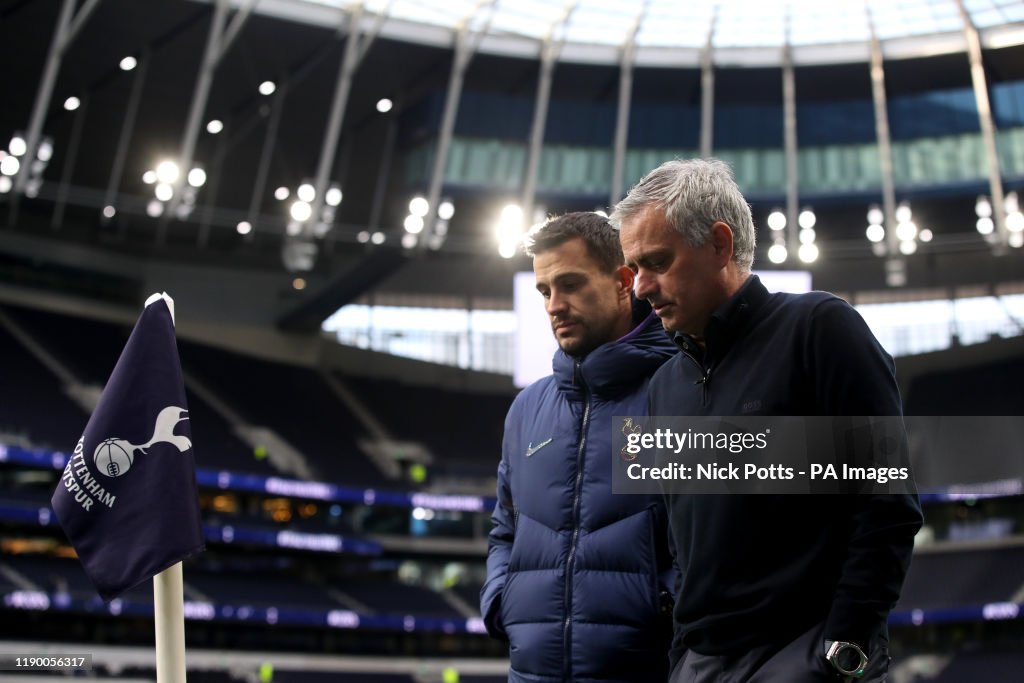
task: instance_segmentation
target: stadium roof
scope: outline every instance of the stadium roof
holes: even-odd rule
[[[1024,43],[1024,2],[1017,0],[703,0],[695,3],[672,0],[365,0],[366,22],[385,17],[382,36],[434,45],[449,45],[452,31],[464,25],[487,32],[479,47],[485,52],[533,57],[544,39],[564,41],[561,58],[566,61],[612,63],[620,61],[623,46],[636,42],[636,65],[695,65],[710,40],[716,64],[768,65],[781,63],[781,46],[790,44],[796,64],[816,64],[867,60],[872,30],[882,43],[888,58],[919,57],[964,50],[964,12],[982,33],[986,47],[996,48]],[[336,24],[338,10],[351,8],[353,3],[342,0],[262,0],[256,11],[313,23]]]
[[[885,57],[885,87],[902,119],[934,121],[936,134],[951,139],[977,134],[960,4],[955,0],[830,1],[720,0],[716,3],[652,0],[627,9],[627,0],[581,0],[573,5],[535,0],[367,0],[361,7],[338,0],[227,0],[234,41],[225,39],[199,114],[192,161],[208,175],[189,214],[150,213],[156,189],[144,179],[165,159],[181,158],[216,13],[213,0],[77,0],[78,32],[62,51],[51,93],[35,115],[63,0],[0,0],[0,96],[0,159],[34,119],[51,158],[32,193],[0,192],[0,280],[114,296],[126,289],[118,278],[141,258],[279,275],[291,287],[289,210],[299,185],[314,178],[321,163],[352,16],[359,13],[363,39],[376,35],[354,73],[328,179],[345,190],[328,235],[313,237],[318,249],[305,296],[354,264],[389,273],[369,256],[398,250],[410,198],[427,190],[428,164],[454,67],[459,21],[483,35],[466,73],[455,136],[483,143],[499,165],[525,151],[540,71],[538,59],[545,35],[563,43],[551,90],[563,129],[542,144],[590,152],[596,177],[609,168],[626,39],[635,34],[634,121],[658,121],[672,135],[627,137],[629,146],[658,158],[694,150],[703,93],[701,64],[710,35],[715,75],[713,105],[727,114],[715,131],[747,130],[742,118],[751,110],[777,115],[779,134],[732,145],[716,140],[712,153],[743,147],[781,157],[782,48],[790,15],[796,89],[804,120],[845,131],[832,118],[815,115],[818,103],[863,119],[870,137],[856,140],[870,156],[872,86],[868,64],[868,9]],[[502,298],[510,296],[511,271],[529,262],[498,257],[493,226],[504,204],[520,198],[519,171],[506,182],[449,183],[442,193],[457,207],[440,253],[418,253],[384,282],[359,270],[351,278],[363,291]],[[957,173],[963,182],[897,185],[900,200],[914,200],[914,219],[935,232],[937,240],[910,261],[923,272],[910,282],[966,284],[1006,281],[1017,260],[993,260],[988,245],[975,230],[975,198],[988,190],[983,176]],[[821,286],[857,290],[883,286],[885,271],[864,235],[866,210],[881,196],[875,184],[834,193],[803,191],[800,198],[818,212],[823,258]],[[1010,111],[1000,132],[1015,135],[1022,119],[1014,91],[995,87],[1024,81],[1024,0],[962,0],[980,30],[989,85]],[[538,200],[549,213],[606,207],[608,182],[564,191],[538,183]],[[781,200],[780,182],[752,199],[758,226]],[[927,108],[925,115],[898,109],[907,96]],[[1006,173],[1007,190],[1024,190],[1022,176]],[[361,239],[377,229],[388,237],[385,245]],[[847,139],[839,134],[826,137],[834,147]],[[99,247],[86,256],[75,247]],[[394,109],[377,108],[386,97]]]

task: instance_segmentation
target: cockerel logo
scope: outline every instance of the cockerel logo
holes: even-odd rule
[[[188,450],[192,445],[189,438],[181,435],[174,434],[174,428],[180,422],[188,419],[188,410],[175,406],[168,406],[161,410],[156,419],[152,438],[144,444],[133,444],[126,440],[118,438],[108,438],[103,440],[94,451],[94,461],[99,471],[110,477],[118,477],[124,475],[133,463],[136,452],[146,453],[148,448],[158,443],[171,443],[181,452]]]

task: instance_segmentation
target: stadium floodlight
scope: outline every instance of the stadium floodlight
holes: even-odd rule
[[[895,212],[895,217],[898,223],[904,223],[912,221],[912,211],[909,202],[900,203]]]
[[[1015,211],[1008,214],[1006,220],[1006,226],[1008,231],[1012,233],[1019,233],[1024,231],[1024,214],[1020,211]]]
[[[157,199],[163,202],[169,201],[173,197],[174,191],[173,186],[167,183],[158,183],[155,188],[154,192]]]
[[[912,221],[906,221],[898,223],[896,231],[897,238],[902,242],[912,241],[916,238],[918,231],[916,224]]]
[[[159,163],[156,168],[157,179],[160,183],[171,184],[175,183],[179,179],[180,172],[178,164],[171,160],[164,160]]]
[[[24,138],[21,134],[15,134],[11,139],[8,146],[8,149],[11,154],[15,156],[23,156],[27,151],[27,144]]]
[[[308,221],[312,214],[312,208],[309,203],[300,199],[293,203],[290,208],[290,216],[296,221],[303,222]]]
[[[784,229],[787,221],[784,213],[780,209],[775,209],[769,215],[767,221],[769,228],[774,231],[779,231]]]
[[[421,196],[415,196],[409,203],[409,211],[412,216],[425,217],[429,211],[429,205],[426,199]]]
[[[516,254],[518,246],[516,242],[509,240],[499,242],[498,250],[499,254],[502,258],[509,259],[513,258]]]
[[[508,204],[503,208],[495,231],[499,242],[501,243],[518,241],[521,237],[522,233],[522,223],[523,215],[521,207],[515,204]]]
[[[1020,211],[1018,196],[1016,192],[1008,192],[1004,199],[1004,210],[1008,215]]]
[[[54,151],[53,141],[49,138],[43,138],[38,145],[36,155],[38,160],[45,163],[51,161]]]
[[[798,250],[798,256],[800,260],[806,263],[812,263],[816,261],[819,256],[819,248],[813,243],[805,243],[800,246]]]
[[[404,220],[403,225],[407,233],[415,235],[421,233],[424,227],[424,222],[421,216],[414,214],[408,214]]]
[[[0,174],[7,176],[15,176],[19,172],[21,165],[17,157],[12,155],[10,155],[3,158],[0,162]]]
[[[784,263],[788,257],[788,253],[784,244],[780,243],[776,243],[771,246],[768,251],[768,257],[771,262],[777,264]]]
[[[989,200],[986,196],[982,195],[977,198],[975,206],[975,213],[980,218],[990,218],[992,215],[992,206]]]
[[[190,170],[187,179],[188,184],[193,187],[198,188],[203,186],[207,179],[206,172],[201,168],[197,167]]]
[[[325,192],[325,201],[328,206],[337,207],[342,202],[343,196],[341,188],[337,185],[333,185]]]

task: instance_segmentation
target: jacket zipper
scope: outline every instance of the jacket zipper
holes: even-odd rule
[[[581,492],[583,469],[583,456],[585,451],[591,404],[589,391],[580,373],[580,362],[576,361],[576,374],[580,374],[580,379],[584,394],[585,406],[581,424],[581,430],[580,443],[577,454],[577,465],[573,504],[573,527],[566,567],[565,582],[565,596],[566,614],[563,631],[564,670],[566,680],[571,680],[571,644],[572,594],[572,575],[577,544],[580,528],[579,514],[581,502]]]
[[[702,385],[702,407],[706,407],[709,405],[710,393],[709,384],[710,386],[711,372],[712,368],[703,366],[693,355],[684,351],[683,354],[693,362],[700,370],[702,377],[694,382],[695,385],[699,384]]]

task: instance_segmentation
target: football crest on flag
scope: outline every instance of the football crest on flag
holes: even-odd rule
[[[176,423],[187,419],[188,410],[175,406],[170,406],[163,409],[157,417],[152,438],[144,444],[133,444],[126,440],[114,437],[105,439],[97,446],[93,456],[93,460],[100,472],[113,478],[125,474],[131,466],[136,452],[145,453],[148,448],[157,443],[170,443],[183,452],[191,448],[191,441],[187,436],[173,434]]]

